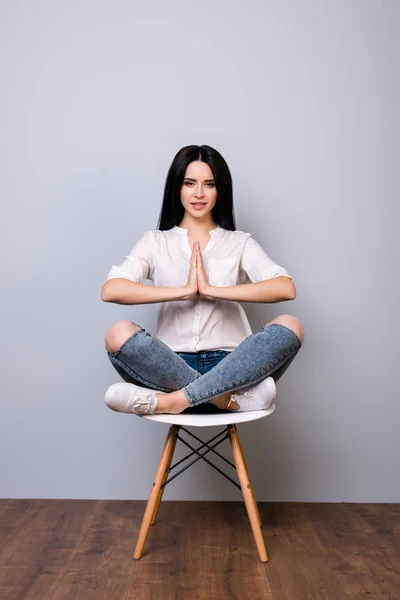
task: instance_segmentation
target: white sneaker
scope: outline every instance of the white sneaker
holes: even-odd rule
[[[274,379],[271,377],[267,377],[258,383],[246,388],[237,391],[232,394],[228,406],[232,401],[236,401],[239,404],[240,408],[234,411],[231,408],[232,412],[243,412],[257,410],[264,410],[270,408],[276,397],[276,388]]]
[[[107,390],[105,396],[105,404],[111,409],[118,412],[139,414],[138,415],[154,413],[158,403],[158,398],[154,395],[157,393],[164,393],[152,389],[141,387],[131,383],[125,382],[119,382],[110,386]]]

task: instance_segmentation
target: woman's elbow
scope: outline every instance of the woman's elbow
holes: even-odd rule
[[[101,300],[104,302],[110,302],[111,300],[109,290],[110,292],[108,282],[105,282],[101,290]]]
[[[294,284],[292,284],[292,289],[290,297],[290,300],[294,300],[296,297],[296,288]]]
[[[295,285],[291,279],[285,277],[286,283],[287,281],[286,290],[287,300],[294,300],[296,297],[296,289]]]

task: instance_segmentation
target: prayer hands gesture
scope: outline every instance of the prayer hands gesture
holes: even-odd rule
[[[185,287],[187,293],[183,299],[194,299],[200,295],[203,296],[210,296],[212,288],[208,281],[203,262],[199,242],[195,242],[192,248],[192,252],[190,262],[190,267],[188,281]]]

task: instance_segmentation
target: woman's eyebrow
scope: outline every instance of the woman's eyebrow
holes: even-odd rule
[[[196,181],[196,179],[185,177],[184,179],[186,180],[195,181]],[[215,180],[213,179],[207,179],[203,181],[207,182],[211,182]]]

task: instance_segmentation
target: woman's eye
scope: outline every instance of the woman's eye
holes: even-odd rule
[[[208,182],[206,185],[209,187],[214,187],[215,185],[216,184],[212,182]],[[184,182],[185,185],[189,185],[189,186],[193,185],[193,182],[187,181]]]

